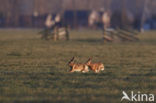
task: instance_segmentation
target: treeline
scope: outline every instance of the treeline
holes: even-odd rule
[[[66,11],[85,11],[98,10],[96,11],[105,10],[109,10],[112,12],[119,12],[122,14],[124,14],[124,12],[128,12],[125,9],[129,10],[131,12],[135,15],[139,15],[142,16],[142,13],[144,9],[145,4],[144,4],[146,0],[0,0],[0,26],[7,27],[11,27],[26,26],[30,27],[36,25],[43,25],[43,22],[45,18],[48,13],[52,13],[55,14],[59,12],[59,13],[63,13]],[[156,11],[154,10],[156,6],[156,0],[148,0],[146,6],[148,6],[148,12],[151,14],[156,14]],[[38,21],[37,22],[33,21],[35,20],[38,19]],[[36,19],[35,16],[38,16]]]

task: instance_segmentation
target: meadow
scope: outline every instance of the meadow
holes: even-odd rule
[[[40,31],[36,29],[1,29],[0,32],[0,103],[67,103],[121,103],[122,91],[126,91],[128,94],[132,91],[136,92],[140,91],[142,93],[151,93],[156,95],[156,31],[148,31],[138,35],[140,41],[135,42],[107,43],[103,43],[102,39],[101,31],[85,30],[81,30],[77,31],[71,30],[70,35],[71,41],[54,41],[50,40],[48,41],[40,39],[40,35],[36,34]],[[76,58],[76,62],[81,63],[85,63],[89,57],[92,57],[94,62],[102,62],[105,66],[105,70],[98,74],[91,71],[88,73],[69,73],[70,68],[67,64],[68,62],[74,55]],[[123,103],[127,103],[129,101],[124,100]]]

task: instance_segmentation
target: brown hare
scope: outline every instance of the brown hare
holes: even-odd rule
[[[100,73],[99,72],[104,70],[104,64],[102,63],[92,63],[92,62],[91,58],[89,58],[86,64],[90,69],[96,73]]]
[[[74,63],[74,61],[75,57],[73,57],[69,62],[68,64],[71,68],[70,72],[83,72],[84,73],[89,71],[88,66],[85,64],[80,64]]]

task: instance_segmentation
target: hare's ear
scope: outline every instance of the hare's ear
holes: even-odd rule
[[[74,61],[75,57],[72,57],[71,61]]]
[[[91,59],[90,57],[87,61],[87,62],[91,61]]]
[[[72,58],[68,63],[68,64],[73,62],[75,58],[76,57],[72,57]]]
[[[91,57],[87,60],[92,60],[92,57]]]

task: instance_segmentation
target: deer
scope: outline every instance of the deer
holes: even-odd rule
[[[68,63],[69,67],[71,68],[70,72],[81,72],[85,73],[89,71],[89,67],[85,64],[79,64],[74,62],[75,57],[73,57]]]
[[[89,58],[86,63],[86,64],[90,69],[96,73],[100,73],[99,72],[104,70],[104,64],[99,62],[100,63],[92,63],[92,59],[90,58]]]

